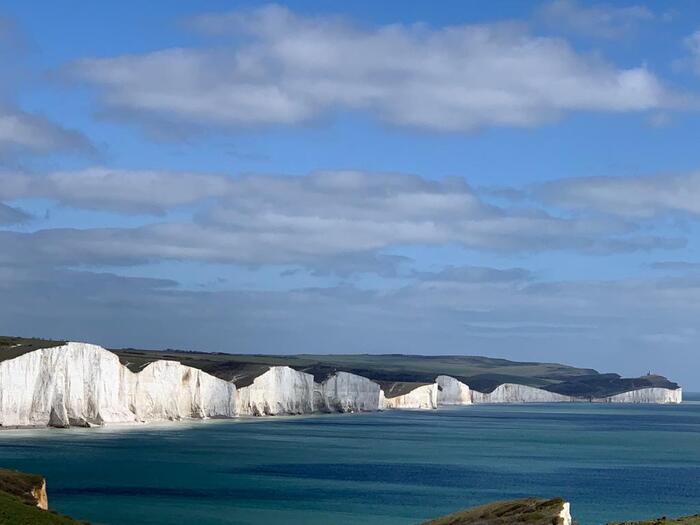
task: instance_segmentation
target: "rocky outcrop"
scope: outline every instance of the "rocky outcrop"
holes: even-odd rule
[[[46,481],[42,480],[41,486],[37,486],[32,489],[31,494],[36,502],[36,506],[43,510],[48,510],[48,499],[46,487]]]
[[[677,404],[682,402],[682,388],[675,389],[659,388],[644,388],[602,398],[594,399],[593,402],[612,403],[637,403],[660,404]]]
[[[419,386],[404,394],[389,398],[385,397],[384,402],[384,408],[405,409],[434,409],[438,407],[437,396],[438,390],[436,382],[432,384]]]
[[[316,411],[327,412],[351,412],[376,411],[381,408],[380,402],[381,390],[378,384],[364,377],[346,372],[338,372],[321,383],[315,385],[315,396],[314,407]]]
[[[490,393],[483,393],[471,390],[473,403],[521,403],[566,402],[576,401],[576,399],[571,397],[558,394],[534,387],[523,385],[510,383],[506,383],[499,386]]]
[[[467,385],[452,377],[444,375],[441,375],[436,378],[436,383],[438,387],[437,398],[437,406],[450,405],[467,405],[472,404],[472,397],[470,389]]]
[[[262,416],[260,415],[285,415],[306,414],[314,412],[314,382],[313,375],[298,371],[286,366],[275,366],[254,379],[252,384],[238,389],[238,414],[243,415]]]

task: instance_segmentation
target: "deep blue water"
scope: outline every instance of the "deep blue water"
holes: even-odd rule
[[[560,496],[572,502],[573,513],[582,525],[656,516],[700,513],[700,399],[677,406],[550,405],[477,406],[421,412],[393,411],[381,413],[206,422],[120,429],[0,431],[0,465],[46,475],[51,508],[99,524],[156,524],[239,525],[277,523],[288,525],[408,525],[483,502],[531,495]]]

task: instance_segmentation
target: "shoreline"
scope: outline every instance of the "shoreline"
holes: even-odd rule
[[[689,393],[694,399],[685,400],[680,403],[614,403],[589,401],[539,402],[480,403],[468,405],[443,405],[433,409],[415,408],[391,408],[371,411],[325,412],[317,412],[298,414],[276,414],[255,416],[251,415],[243,415],[231,417],[185,418],[177,420],[159,420],[136,422],[118,422],[101,425],[84,426],[54,427],[48,425],[10,426],[0,426],[0,435],[27,432],[35,435],[39,430],[42,434],[60,432],[99,433],[103,431],[129,431],[161,428],[170,430],[181,429],[207,424],[250,423],[268,421],[282,421],[326,417],[348,417],[362,415],[398,413],[422,413],[429,414],[442,411],[473,410],[479,407],[502,407],[506,408],[521,407],[552,407],[563,408],[576,406],[607,407],[616,410],[634,407],[656,408],[675,407],[691,404],[700,403],[700,393]]]

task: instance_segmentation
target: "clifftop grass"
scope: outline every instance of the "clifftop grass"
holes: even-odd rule
[[[146,350],[131,348],[111,349],[125,366],[136,372],[155,360],[174,360],[235,384],[239,387],[247,386],[271,366],[287,366],[313,375],[319,383],[339,370],[366,377],[380,384],[384,390],[392,396],[401,395],[420,385],[433,383],[437,375],[449,375],[463,382],[476,391],[487,393],[504,383],[513,383],[536,387],[562,394],[579,397],[603,397],[646,387],[661,387],[675,389],[678,385],[661,376],[652,375],[635,378],[622,378],[617,374],[600,374],[596,370],[580,368],[555,363],[521,362],[486,357],[454,355],[431,356],[392,354],[318,354],[274,355],[213,353],[177,350]],[[37,349],[63,345],[64,341],[0,336],[0,361],[13,358]]]

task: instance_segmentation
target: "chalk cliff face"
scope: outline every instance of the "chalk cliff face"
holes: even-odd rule
[[[483,393],[471,390],[473,403],[528,403],[551,402],[571,402],[576,400],[570,397],[529,386],[509,383],[499,385],[492,393]]]
[[[177,420],[191,418],[230,417],[236,416],[236,389],[233,384],[214,377],[198,369],[184,366],[178,362],[161,360],[151,363],[139,372],[131,377],[132,384],[130,402],[131,409],[139,421],[168,420]]]
[[[444,375],[441,375],[436,378],[436,384],[438,385],[437,400],[438,406],[445,405],[465,405],[472,404],[472,397],[469,387],[465,384],[452,377]]]
[[[286,366],[273,366],[266,372],[254,379],[253,384],[238,389],[238,411],[240,415],[284,415],[305,414],[314,412],[314,383],[312,375],[294,370]]]
[[[380,394],[381,390],[378,384],[364,377],[346,372],[338,372],[321,383],[315,385],[315,410],[323,412],[350,412],[375,411],[380,409]]]
[[[129,410],[131,372],[120,364],[117,356],[95,345],[71,343],[64,346],[34,351],[0,363],[0,424],[7,426],[47,425],[58,426],[101,424],[111,422],[135,421],[135,415]]]
[[[587,401],[520,384],[502,384],[489,394],[475,391],[453,377],[441,375],[431,384],[422,385],[400,395],[387,398],[378,384],[362,376],[340,371],[319,384],[315,383],[312,375],[284,366],[272,366],[248,385],[237,389],[234,384],[174,361],[164,360],[152,362],[135,374],[123,366],[116,355],[98,346],[80,343],[69,343],[59,347],[40,349],[0,362],[0,426],[89,426],[106,424],[221,417],[308,414],[316,412],[353,412],[381,410],[385,408],[406,409],[433,409],[443,405],[467,405],[473,403],[522,403]],[[592,401],[615,403],[681,403],[682,389],[646,388],[598,399]]]
[[[438,407],[437,398],[438,389],[436,383],[427,385],[423,385],[416,388],[405,394],[394,397],[384,399],[384,408],[407,409],[434,409]]]
[[[236,411],[235,386],[198,370],[170,361],[153,362],[136,375],[121,365],[116,355],[98,346],[80,343],[69,343],[64,346],[33,351],[11,360],[0,362],[0,426],[29,426],[46,425],[58,427],[101,425],[107,423],[117,423],[209,417],[233,417]]]
[[[644,388],[598,399],[594,399],[594,402],[621,403],[642,403],[665,404],[676,404],[682,402],[682,389],[680,388],[674,390],[663,388]]]

